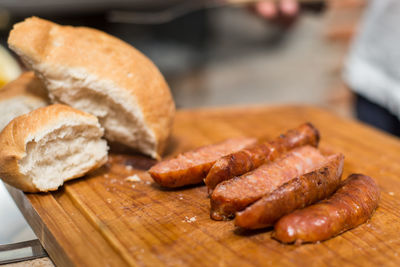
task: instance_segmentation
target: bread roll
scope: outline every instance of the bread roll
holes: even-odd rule
[[[35,76],[33,72],[26,72],[21,75],[15,80],[9,83],[0,89],[0,131],[14,118],[21,115],[43,106],[48,105],[49,101],[46,93],[44,84]]]
[[[168,85],[155,65],[144,55],[128,44],[103,32],[91,28],[81,27],[62,26],[33,16],[14,26],[8,39],[9,47],[19,55],[27,66],[35,71],[43,80],[48,88],[50,97],[54,102],[63,103],[92,114],[98,117],[101,124],[105,129],[105,136],[108,140],[121,143],[158,159],[164,148],[172,126],[175,108]]]
[[[91,170],[99,167],[106,162],[108,148],[105,140],[101,139],[104,132],[95,116],[86,113],[61,104],[57,104],[37,109],[27,114],[17,117],[6,126],[0,134],[0,177],[7,183],[27,192],[43,192],[57,189],[65,181],[82,176]]]

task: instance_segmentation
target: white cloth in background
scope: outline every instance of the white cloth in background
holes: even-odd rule
[[[400,118],[400,0],[370,0],[369,5],[358,33],[353,44],[344,72],[344,77],[351,89],[373,102],[384,107]]]

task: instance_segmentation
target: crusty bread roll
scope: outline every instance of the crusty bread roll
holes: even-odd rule
[[[0,131],[14,118],[21,115],[43,106],[48,105],[49,101],[44,85],[41,80],[36,77],[33,72],[26,72],[21,75],[15,80],[9,83],[0,89]]]
[[[121,143],[158,159],[164,148],[172,126],[175,109],[168,85],[155,65],[145,56],[127,43],[100,31],[84,27],[62,26],[33,16],[20,23],[16,24],[10,34],[8,41],[10,48],[18,54],[29,68],[33,69],[46,84],[50,96],[54,102],[63,103],[92,114],[98,117],[101,124],[105,129],[105,136],[108,140]]]
[[[27,114],[17,117],[6,126],[0,134],[0,177],[7,183],[27,192],[43,192],[57,189],[65,181],[82,176],[91,170],[99,167],[106,162],[108,148],[105,140],[101,139],[104,132],[95,116],[89,114],[61,104],[57,104],[37,109]]]

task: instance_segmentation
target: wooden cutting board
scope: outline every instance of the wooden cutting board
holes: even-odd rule
[[[126,266],[272,266],[283,265],[312,266],[342,266],[346,265],[365,266],[400,266],[400,140],[356,122],[338,117],[326,111],[311,107],[287,106],[283,107],[268,107],[178,111],[171,141],[167,154],[171,155],[227,138],[246,135],[266,139],[271,139],[305,121],[311,121],[322,132],[321,148],[343,152],[345,156],[344,177],[353,172],[365,173],[375,178],[382,191],[380,206],[371,220],[367,223],[330,240],[321,243],[298,246],[284,245],[271,238],[271,229],[247,232],[236,229],[232,222],[218,222],[209,219],[209,200],[205,186],[192,187],[176,190],[165,190],[154,184],[146,171],[154,162],[142,156],[111,155],[109,163],[88,177],[69,182],[57,192],[44,194],[25,194],[15,189],[8,187],[22,212],[54,262],[59,266]],[[142,181],[132,182],[125,179],[136,173]]]

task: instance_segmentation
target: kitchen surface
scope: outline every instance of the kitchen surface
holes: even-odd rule
[[[270,228],[247,231],[235,227],[233,221],[215,221],[210,219],[210,199],[205,186],[191,186],[161,189],[145,171],[151,162],[150,158],[127,155],[110,155],[110,164],[85,178],[72,181],[55,193],[42,195],[36,194],[23,195],[20,191],[10,188],[11,193],[35,228],[39,230],[53,260],[61,266],[82,265],[107,265],[116,266],[140,264],[146,266],[162,265],[213,266],[220,264],[235,266],[289,265],[293,264],[308,266],[314,264],[321,266],[338,265],[353,265],[368,266],[385,265],[398,260],[399,239],[396,234],[400,227],[397,223],[400,188],[397,176],[400,166],[395,163],[384,169],[380,167],[386,162],[394,162],[399,155],[400,145],[396,139],[358,123],[338,117],[330,112],[311,107],[278,106],[224,109],[220,108],[196,111],[182,111],[177,114],[173,137],[176,143],[173,153],[178,153],[198,144],[212,144],[227,136],[233,137],[246,135],[261,138],[266,135],[272,139],[287,127],[294,128],[307,118],[317,126],[321,133],[320,149],[329,153],[344,153],[343,178],[354,172],[367,173],[379,181],[381,192],[380,205],[370,221],[352,230],[320,243],[294,246],[282,244],[271,238]],[[374,143],[366,143],[357,136],[362,136],[369,140],[378,140]],[[376,156],[383,147],[386,152],[383,156]]]
[[[261,18],[248,8],[227,6],[192,12],[165,24],[145,25],[126,23],[112,17],[113,10],[154,11],[154,6],[147,5],[145,1],[136,1],[134,5],[120,0],[114,6],[107,1],[98,2],[98,7],[89,1],[83,1],[78,9],[79,3],[72,3],[64,9],[45,1],[28,9],[22,7],[23,1],[4,1],[4,7],[0,6],[0,43],[4,48],[11,25],[31,15],[37,15],[61,24],[82,25],[99,29],[116,36],[132,45],[149,57],[161,71],[169,85],[176,107],[180,111],[174,135],[182,138],[177,148],[170,149],[174,153],[182,152],[182,148],[219,141],[223,136],[235,136],[243,133],[261,138],[276,136],[285,125],[282,121],[272,119],[273,114],[281,114],[286,123],[292,127],[308,116],[319,124],[328,141],[323,144],[323,149],[329,150],[333,147],[346,153],[350,160],[345,163],[346,177],[352,171],[364,170],[380,176],[384,172],[389,176],[380,185],[385,195],[383,209],[378,210],[378,219],[385,224],[395,220],[395,216],[383,214],[394,201],[395,190],[390,190],[390,183],[394,181],[396,165],[383,169],[365,166],[364,162],[372,160],[373,153],[363,154],[357,144],[358,140],[345,132],[347,127],[360,134],[379,140],[370,148],[379,154],[379,145],[386,147],[391,151],[386,158],[393,160],[397,152],[392,148],[398,146],[394,137],[346,121],[355,118],[355,97],[343,80],[343,67],[365,6],[365,0],[339,1],[332,0],[324,11],[304,11],[292,26],[283,28]],[[146,242],[136,241],[145,248],[145,253],[138,247],[129,247],[130,243],[117,233],[115,237],[101,227],[109,222],[99,213],[90,214],[94,209],[82,195],[79,185],[102,189],[106,175],[98,174],[99,183],[92,177],[86,182],[71,182],[63,194],[44,196],[42,204],[52,208],[55,200],[65,210],[71,209],[76,215],[75,223],[85,217],[94,228],[85,228],[96,233],[92,243],[103,234],[107,242],[101,243],[100,249],[120,251],[122,259],[110,260],[111,266],[121,260],[133,265],[137,259],[146,265],[159,263],[146,248]],[[37,238],[18,208],[27,211],[33,207],[44,221],[48,231],[55,230],[48,222],[59,219],[58,211],[52,214],[40,209],[41,201],[33,194],[22,196],[20,191],[8,188],[0,180],[0,245],[12,244]],[[189,201],[195,195],[201,200],[190,204],[188,218],[184,217],[181,209],[173,207],[175,199],[169,192],[166,202],[185,222],[185,229],[195,237],[208,241],[200,245],[203,253],[212,243],[227,257],[232,255],[219,246],[220,239],[227,235],[231,228],[223,226],[219,228],[221,236],[210,239],[201,233],[215,230],[204,216],[194,214],[205,205],[200,197],[205,189],[190,187],[179,194],[179,200]],[[358,229],[353,233],[347,233],[340,243],[350,250],[365,251],[371,238],[367,237]],[[70,244],[60,242],[65,249],[55,261],[63,264],[76,263],[82,254],[70,252]],[[51,266],[55,263],[48,256],[40,259],[10,264],[10,266]],[[329,240],[326,244],[328,258],[318,258],[319,263],[326,263],[327,259],[334,260],[334,243]],[[283,248],[270,243],[269,238],[265,249],[277,250],[271,255],[271,263],[282,263],[275,254]],[[147,206],[154,195],[161,198],[166,196],[143,188],[144,202]],[[204,133],[197,133],[189,127],[194,125],[189,116],[192,111]],[[385,262],[385,257],[398,260],[397,253],[389,252],[376,259],[376,263]],[[350,238],[356,238],[367,242],[354,248],[346,241]],[[232,238],[233,250],[239,251],[245,247],[245,243]],[[368,233],[375,230],[382,233],[387,230],[372,223],[367,226]],[[115,176],[111,186],[125,186],[126,182]],[[381,251],[383,246],[397,245],[397,240],[392,239],[390,244],[378,244],[374,250]],[[119,199],[107,199],[107,203],[97,203],[112,208]],[[158,221],[145,221],[139,222],[148,227],[157,227]],[[292,251],[284,260],[287,265],[297,257]],[[272,128],[262,127],[264,114],[268,123],[276,124]],[[218,123],[217,132],[212,133],[208,129],[214,121]],[[173,258],[171,254],[162,254],[164,247],[160,245],[158,253],[167,259]],[[255,129],[263,129],[264,136],[250,127],[253,119],[256,124]],[[149,220],[153,220],[163,208],[158,206]],[[205,222],[204,228],[192,229],[192,224]],[[10,189],[16,199],[23,200],[18,207],[9,193]],[[240,117],[246,118],[246,132],[241,128],[245,123],[238,123]],[[192,264],[193,260],[186,258],[176,264]],[[216,260],[211,257],[203,259],[209,264],[217,264]],[[109,228],[116,234],[122,226],[114,225]],[[263,258],[256,253],[254,264],[260,263]],[[251,234],[253,245],[261,240]],[[341,264],[346,261],[339,257],[336,263]],[[175,251],[185,252],[180,246]],[[75,208],[67,206],[74,201]],[[71,235],[80,238],[73,230]],[[300,257],[304,264],[310,262]],[[384,156],[377,161],[385,162]],[[360,263],[365,255],[361,252]],[[324,252],[317,249],[312,253]],[[62,238],[55,234],[52,238]],[[81,218],[78,212],[86,215]],[[83,226],[76,224],[77,229]]]
[[[133,44],[151,58],[166,77],[178,108],[189,108],[227,106],[235,106],[288,103],[299,104],[313,104],[339,112],[344,116],[352,116],[351,95],[341,84],[339,68],[344,56],[344,50],[342,44],[328,41],[325,35],[327,24],[326,17],[316,14],[305,14],[291,29],[282,30],[256,17],[246,10],[235,8],[224,8],[202,13],[196,13],[166,25],[162,25],[154,30],[143,26],[113,24],[109,23],[104,26],[106,30]],[[7,218],[0,223],[6,225],[0,228],[0,243],[4,244],[31,239],[35,236],[26,224],[2,185],[1,190],[2,218]]]

